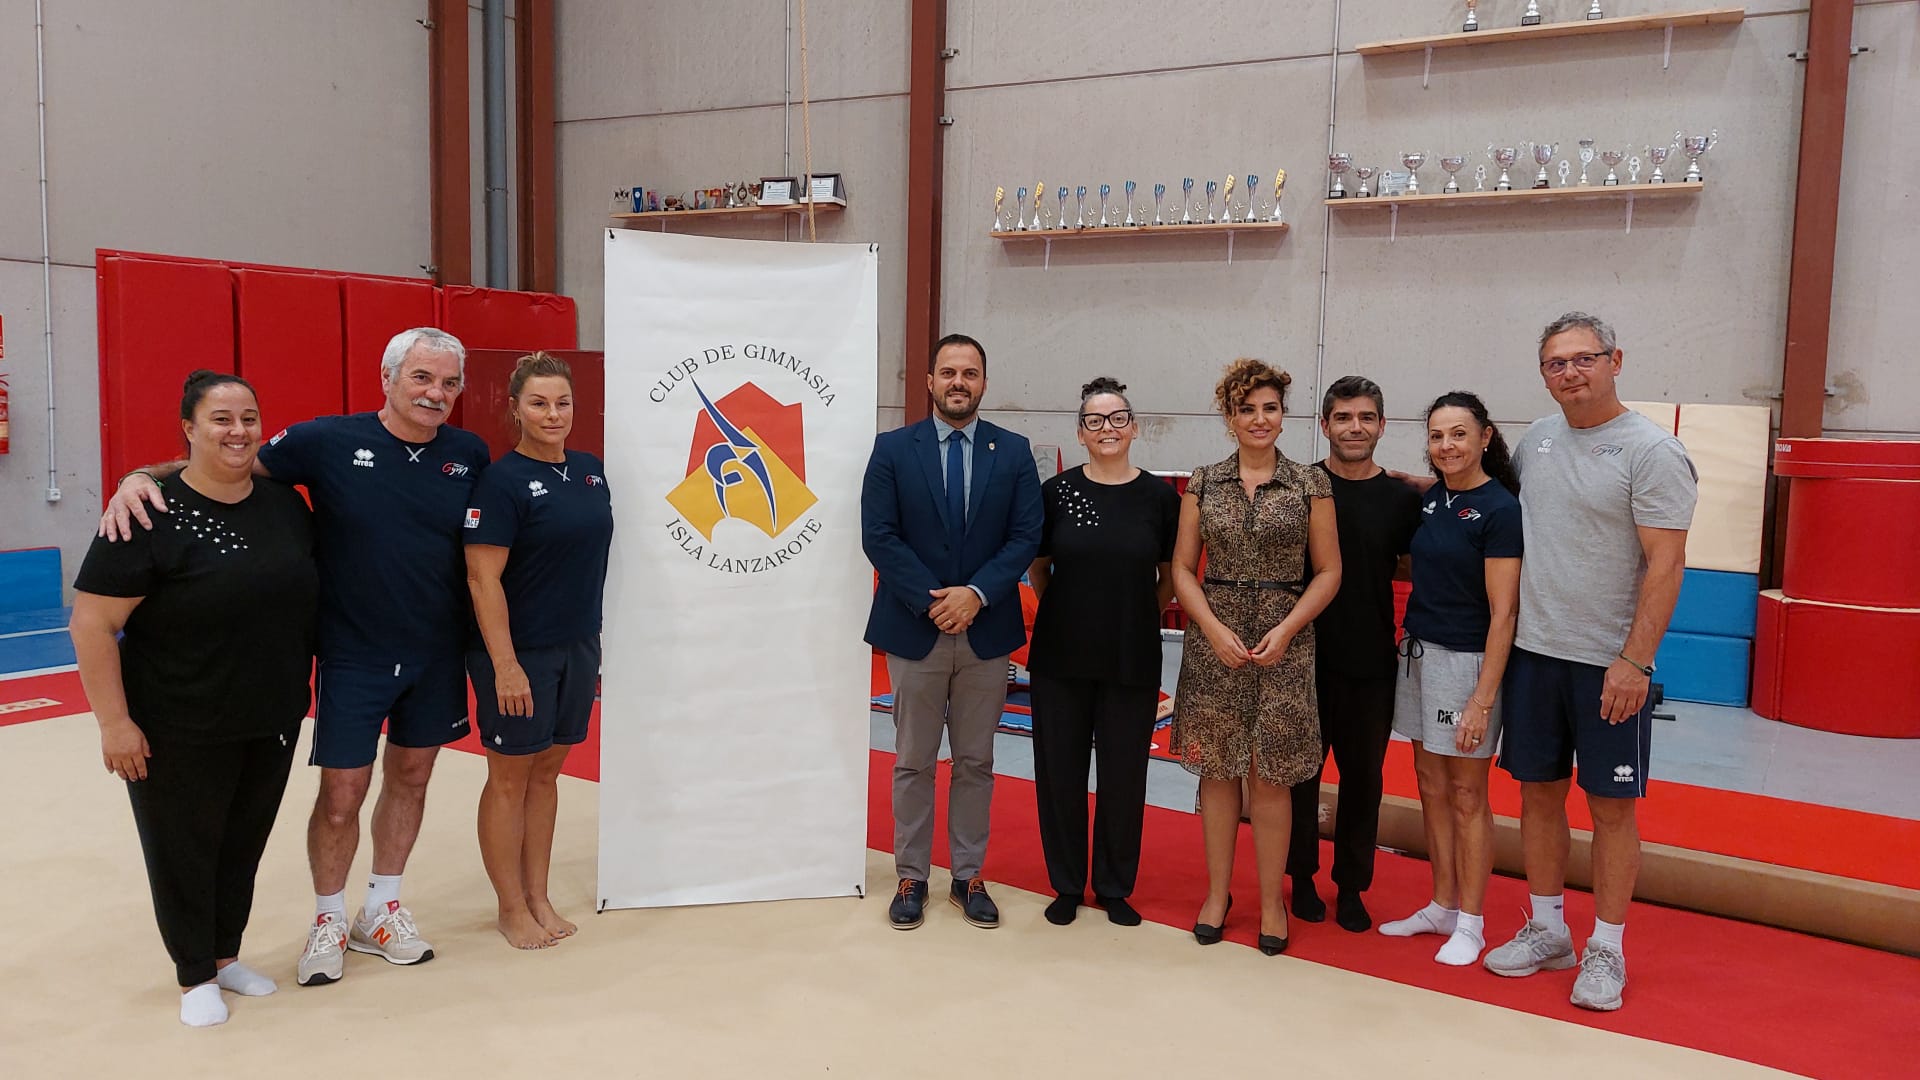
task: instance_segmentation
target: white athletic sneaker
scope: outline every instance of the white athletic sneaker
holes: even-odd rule
[[[297,983],[302,986],[327,984],[337,981],[343,976],[344,962],[343,946],[348,938],[348,929],[341,919],[331,913],[317,917],[310,930],[306,945],[297,963]]]
[[[1563,970],[1577,965],[1569,931],[1563,928],[1556,932],[1530,919],[1512,940],[1488,953],[1483,962],[1484,967],[1495,974],[1511,977],[1527,976],[1542,970]]]
[[[432,946],[420,936],[409,911],[396,901],[389,901],[383,913],[368,921],[363,912],[355,917],[347,942],[347,949],[381,956],[394,965],[409,965],[430,960],[434,957]]]
[[[1436,905],[1430,904],[1406,918],[1392,921],[1379,925],[1380,934],[1393,937],[1410,937],[1422,934],[1452,935],[1455,929],[1455,913],[1435,915]],[[1446,909],[1437,909],[1443,913]]]
[[[1613,1011],[1621,1007],[1626,977],[1624,956],[1622,952],[1608,945],[1589,941],[1581,962],[1581,971],[1574,984],[1570,998],[1571,1003],[1579,1007],[1599,1011]]]

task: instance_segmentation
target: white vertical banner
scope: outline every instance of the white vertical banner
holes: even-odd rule
[[[874,246],[764,242],[609,229],[605,248],[606,464],[616,518],[603,639],[599,876],[601,909],[858,895],[865,875],[870,649],[862,641],[873,581],[860,544],[860,489],[874,436],[877,370],[877,250]]]

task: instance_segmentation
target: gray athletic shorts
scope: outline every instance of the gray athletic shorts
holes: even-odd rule
[[[1457,727],[1480,678],[1484,653],[1455,652],[1431,643],[1409,638],[1401,643],[1401,660],[1397,679],[1393,731],[1423,745],[1429,752],[1453,757],[1492,758],[1501,733],[1501,706],[1496,696],[1483,743],[1471,754],[1457,749]]]

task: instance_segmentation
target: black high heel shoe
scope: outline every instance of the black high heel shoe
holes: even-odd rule
[[[1222,916],[1222,925],[1213,925],[1196,922],[1193,928],[1193,937],[1199,945],[1212,945],[1220,943],[1223,939],[1225,921],[1231,910],[1232,898],[1230,894]]]
[[[1268,956],[1274,956],[1284,953],[1290,945],[1290,937],[1278,937],[1262,934],[1258,938],[1258,945],[1259,951]]]

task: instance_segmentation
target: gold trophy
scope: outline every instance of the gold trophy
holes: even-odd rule
[[[1004,186],[996,186],[994,200],[994,212],[993,231],[1007,231],[1007,224],[1004,218],[1004,201],[1006,192]]]
[[[1273,196],[1273,205],[1269,221],[1278,223],[1283,220],[1281,204],[1281,198],[1286,180],[1286,171],[1279,168],[1276,172]]]
[[[1225,178],[1223,189],[1221,222],[1226,223],[1232,222],[1232,197],[1236,180],[1236,174],[1230,173]]]

